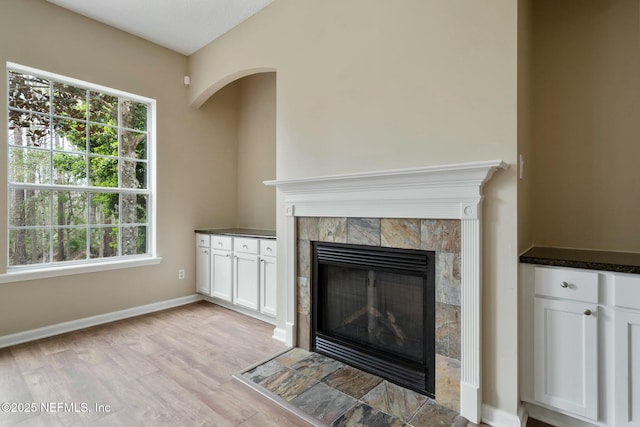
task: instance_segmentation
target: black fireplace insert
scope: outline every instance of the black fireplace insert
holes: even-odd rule
[[[426,251],[322,242],[313,242],[313,291],[312,324],[313,350],[379,376],[404,387],[435,397],[435,252]]]

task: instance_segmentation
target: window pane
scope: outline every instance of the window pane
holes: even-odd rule
[[[105,227],[93,228],[90,229],[90,258],[96,258],[113,257],[118,255],[118,227]]]
[[[54,261],[60,262],[65,261],[83,260],[86,259],[86,248],[87,244],[86,237],[87,230],[84,228],[54,228],[53,233],[53,253]]]
[[[48,80],[33,76],[25,75],[21,73],[9,71],[9,106],[15,108],[44,113],[50,113],[50,84]]]
[[[50,184],[51,168],[51,163],[50,152],[32,149],[14,148],[9,148],[9,163],[8,178],[10,183],[21,183],[46,184]]]
[[[139,162],[126,160],[122,160],[121,183],[121,188],[134,188],[143,189],[147,188],[146,177],[146,172],[147,162]]]
[[[61,191],[55,191],[53,194],[53,220],[55,225],[63,226],[64,225],[81,225],[87,223],[86,199],[87,195],[83,192]]]
[[[123,130],[121,134],[121,156],[126,157],[141,159],[145,160],[147,155],[147,134],[145,133],[126,130]]]
[[[90,140],[90,151],[92,154],[96,154],[112,156],[118,156],[118,145],[117,128],[108,126],[90,125],[89,142]]]
[[[54,145],[54,149],[75,152],[86,152],[86,122],[68,119],[54,118],[54,133],[53,137]]]
[[[100,93],[90,92],[90,121],[91,121],[109,124],[116,126],[118,123],[118,98],[116,97]]]
[[[52,179],[54,184],[83,186],[86,185],[86,156],[79,154],[57,153],[53,153],[53,174]]]
[[[121,108],[122,120],[121,127],[143,131],[147,130],[147,112],[148,106],[145,104],[126,99],[121,98]]]
[[[147,251],[147,242],[146,235],[147,227],[142,226],[138,227],[122,227],[122,255],[130,255],[145,254]]]
[[[24,113],[9,111],[8,136],[8,143],[11,145],[45,148],[50,148],[50,121],[48,116],[31,113]]]
[[[146,223],[147,213],[147,195],[123,194],[121,196],[121,213],[122,223],[125,224]]]
[[[14,266],[47,263],[51,262],[50,257],[50,229],[19,229],[17,230],[10,230],[9,235],[9,265]]]
[[[90,223],[99,225],[116,224],[119,222],[119,194],[115,193],[91,193],[90,196],[91,203],[90,204]]]
[[[19,189],[14,189],[9,192],[10,211],[9,225],[13,227],[38,226],[46,226],[51,224],[50,205],[51,207],[51,191]]]
[[[86,105],[87,90],[55,82],[53,84],[53,92],[54,114],[64,116],[85,120],[87,116]]]
[[[90,186],[107,187],[118,187],[118,172],[117,167],[119,162],[115,159],[100,157],[91,157],[89,166],[90,182]]]

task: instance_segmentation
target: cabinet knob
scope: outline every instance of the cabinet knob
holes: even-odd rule
[[[219,247],[220,246],[223,246],[223,243],[222,242],[218,242]]]
[[[248,249],[248,246],[246,245],[242,245],[242,248],[247,249]]]
[[[569,286],[568,282],[564,281],[563,280],[560,284],[561,287],[564,288],[568,288]]]
[[[204,253],[207,254],[209,253],[208,250],[205,250]]]
[[[584,315],[589,316],[593,313],[592,312],[590,309],[586,309],[584,312]]]
[[[273,250],[269,247],[267,247],[266,250],[270,252]]]

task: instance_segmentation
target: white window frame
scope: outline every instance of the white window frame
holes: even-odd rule
[[[8,81],[9,71],[32,75],[60,83],[109,95],[129,99],[136,102],[148,104],[147,141],[147,221],[148,225],[147,236],[147,253],[138,255],[119,255],[114,257],[89,259],[74,261],[54,262],[43,264],[34,264],[19,266],[9,266],[9,249],[7,253],[7,270],[5,274],[0,274],[0,283],[10,282],[76,274],[157,264],[161,261],[156,252],[156,100],[103,86],[18,64],[7,62],[6,67],[7,90],[5,108],[5,123],[8,123],[9,105],[9,86]],[[7,239],[5,244],[8,250],[10,224],[10,194],[11,184],[9,180],[9,155],[7,150],[6,168],[7,184]],[[86,191],[86,187],[76,187],[76,191]],[[51,189],[44,185],[38,187],[44,190]]]

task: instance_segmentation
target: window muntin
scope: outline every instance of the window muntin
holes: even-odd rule
[[[83,263],[132,256],[153,256],[152,191],[150,149],[155,101],[145,98],[19,66],[8,67],[8,148],[9,268],[59,265],[63,263]]]

